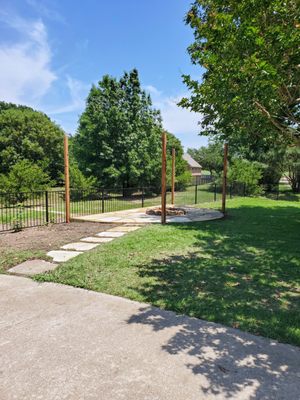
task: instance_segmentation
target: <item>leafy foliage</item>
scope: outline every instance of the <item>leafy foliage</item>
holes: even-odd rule
[[[77,164],[77,163],[74,162],[70,164],[70,184],[71,188],[73,188],[79,190],[87,191],[91,189],[96,186],[96,178],[92,177],[86,177],[80,170]]]
[[[300,193],[300,151],[299,147],[289,147],[285,155],[284,164],[285,174],[291,186],[294,193]]]
[[[16,163],[22,160],[26,160],[37,165],[50,176],[50,178],[57,181],[63,170],[63,140],[64,132],[44,114],[24,106],[19,106],[9,103],[0,102],[0,173],[4,174],[8,174]]]
[[[7,175],[1,174],[0,177],[0,189],[1,191],[14,194],[14,197],[10,196],[10,202],[23,202],[26,198],[26,192],[31,192],[35,191],[44,190],[51,184],[48,174],[46,174],[40,166],[34,164],[27,160],[21,160],[16,163],[11,169]]]
[[[181,100],[181,105],[194,111],[202,113],[204,117],[202,123],[203,129],[202,134],[217,136],[227,140],[233,146],[238,146],[239,150],[259,147],[263,149],[272,147],[275,143],[290,142],[300,137],[300,70],[299,66],[300,52],[300,9],[298,0],[263,0],[229,0],[225,2],[218,0],[196,0],[186,16],[186,22],[194,30],[195,42],[188,48],[193,63],[205,68],[202,82],[195,81],[188,75],[184,76],[184,81],[192,92],[192,98]]]
[[[237,183],[244,184],[247,189],[247,194],[249,195],[260,194],[259,182],[262,176],[262,172],[263,168],[262,165],[256,162],[250,162],[247,160],[237,158],[232,161],[230,165],[228,173],[228,183]]]
[[[92,87],[87,100],[86,108],[80,119],[79,129],[74,139],[74,152],[79,163],[80,169],[88,176],[95,176],[99,185],[108,187],[113,186],[121,186],[127,188],[142,185],[147,186],[156,185],[160,176],[161,132],[161,120],[160,113],[152,107],[151,99],[141,87],[137,70],[133,69],[130,73],[125,73],[120,80],[106,75],[97,85]]]
[[[217,142],[210,142],[207,147],[203,146],[198,149],[193,148],[189,148],[187,151],[203,168],[209,170],[212,175],[218,175],[222,172],[223,166],[223,156],[224,152],[222,144]]]

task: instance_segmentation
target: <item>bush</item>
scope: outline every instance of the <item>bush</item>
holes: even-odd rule
[[[261,179],[263,171],[263,168],[261,164],[257,162],[250,162],[243,159],[237,158],[232,161],[229,167],[228,174],[228,182],[231,184],[236,183],[245,185],[246,190],[245,194],[250,195],[257,195],[261,194],[261,188],[259,182]]]
[[[27,160],[21,160],[15,164],[7,175],[0,175],[0,190],[4,192],[9,192],[14,196],[10,196],[10,201],[14,203],[21,203],[25,201],[28,197],[27,193],[35,191],[40,191],[45,190],[49,187],[50,183],[50,179],[48,175],[39,166],[34,164]]]
[[[71,190],[70,195],[71,200],[81,200],[89,198],[89,200],[91,196],[96,184],[96,178],[92,177],[85,177],[83,173],[80,170],[77,164],[75,162],[70,165],[70,187],[74,190]]]

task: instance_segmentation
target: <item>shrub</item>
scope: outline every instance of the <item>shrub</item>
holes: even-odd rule
[[[263,168],[261,164],[257,162],[251,162],[247,160],[237,158],[232,161],[229,167],[228,174],[228,182],[231,184],[236,183],[245,185],[246,190],[245,194],[250,195],[257,195],[261,193],[261,189],[259,185],[259,182],[262,176]]]
[[[27,160],[21,160],[15,164],[7,175],[0,175],[0,190],[4,192],[11,193],[10,201],[14,203],[20,203],[24,202],[27,198],[29,193],[34,191],[38,191],[45,190],[50,184],[50,180],[48,175],[39,166],[34,164]]]

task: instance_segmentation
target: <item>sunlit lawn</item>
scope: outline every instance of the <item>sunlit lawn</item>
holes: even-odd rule
[[[155,305],[159,307],[211,321],[215,321],[260,335],[299,345],[300,339],[300,204],[296,202],[277,201],[264,199],[243,198],[230,200],[227,219],[222,220],[189,224],[180,224],[163,226],[153,225],[127,235],[70,261],[58,268],[55,272],[41,276],[37,279],[47,281],[53,281],[121,296]]]

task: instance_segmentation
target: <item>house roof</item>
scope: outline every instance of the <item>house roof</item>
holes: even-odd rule
[[[187,153],[184,153],[183,155],[183,159],[187,162],[190,167],[195,168],[202,168],[202,166],[196,161]]]

